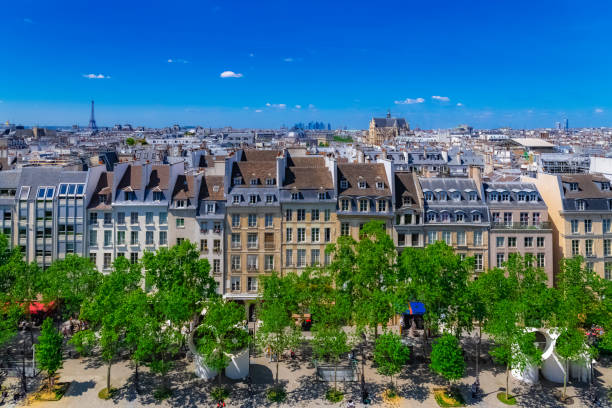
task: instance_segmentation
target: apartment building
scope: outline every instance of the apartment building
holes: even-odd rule
[[[479,177],[471,178],[425,178],[419,177],[419,181],[424,199],[424,222],[425,244],[431,244],[437,241],[443,241],[454,248],[462,256],[474,257],[476,273],[488,270],[488,231],[490,226],[488,209],[483,199],[482,188]]]
[[[337,212],[340,234],[344,236],[351,236],[355,239],[359,240],[359,233],[363,225],[372,220],[378,220],[383,222],[387,233],[392,234],[393,211],[391,183],[392,177],[391,163],[387,161],[383,163],[343,163],[337,165],[338,195],[338,207]]]
[[[238,150],[226,160],[225,182],[224,184],[226,200],[226,226],[225,261],[227,270],[224,296],[243,302],[257,298],[259,277],[263,272],[279,271],[281,259],[281,230],[282,226],[281,207],[279,197],[279,180],[281,180],[282,152],[274,150]],[[249,317],[253,314],[249,309]]]
[[[14,235],[13,223],[15,215],[15,209],[16,197],[19,186],[19,181],[21,173],[20,171],[3,171],[0,175],[0,233],[6,235],[11,246],[15,238]]]
[[[394,174],[394,189],[393,209],[395,215],[393,225],[393,238],[396,246],[400,251],[406,247],[423,247],[425,243],[423,208],[423,194],[416,173],[405,171],[396,171]]]
[[[279,194],[282,216],[282,252],[283,259],[280,271],[300,271],[305,267],[329,264],[331,258],[325,252],[326,245],[335,241],[339,232],[337,223],[336,208],[336,195],[333,178],[336,171],[336,163],[334,159],[322,156],[297,156],[287,152],[280,162],[284,169],[281,173],[281,186]]]
[[[539,173],[537,178],[523,178],[523,181],[535,183],[548,208],[550,221],[553,227],[553,260],[555,277],[559,270],[561,259],[579,255],[583,256],[587,266],[606,279],[612,279],[612,193],[609,180],[599,174],[583,174],[559,175]]]
[[[489,267],[502,267],[512,253],[517,253],[523,256],[527,254],[533,255],[536,261],[536,266],[542,268],[546,274],[550,285],[553,283],[553,250],[552,227],[548,219],[548,208],[539,193],[535,184],[522,182],[484,182],[485,201],[489,208],[491,220],[491,227],[489,235]]]

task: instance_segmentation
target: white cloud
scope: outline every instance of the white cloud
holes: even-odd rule
[[[459,102],[455,105],[459,107],[463,106],[464,105],[460,102]]]
[[[596,108],[595,111],[595,113],[603,113],[604,110],[601,108]]]
[[[112,78],[108,75],[100,74],[95,74],[91,73],[89,74],[84,74],[83,77],[89,79],[109,79]]]
[[[264,111],[261,109],[256,109],[255,111],[256,113],[260,113]]]
[[[296,110],[297,109],[301,109],[302,107],[302,106],[298,104],[299,105],[295,105]]]
[[[268,103],[265,104],[266,107],[268,107],[280,109],[286,109],[287,105],[283,103],[279,104],[272,104],[268,102]]]
[[[415,99],[409,98],[404,99],[406,100],[397,101],[397,100],[393,102],[398,105],[411,104],[417,104],[424,103],[426,99],[422,98],[417,98]]]
[[[249,56],[250,57],[252,58],[256,56],[255,55],[254,53],[250,53]]]
[[[294,62],[294,59],[290,57],[287,57],[286,59],[285,57],[283,61],[289,63]]]
[[[28,24],[34,24],[34,21],[32,19],[28,18],[24,18],[23,21]]]
[[[445,96],[441,96],[436,95],[432,96],[432,99],[441,101],[445,102],[449,102],[450,100],[450,98]]]
[[[236,73],[232,71],[225,71],[220,74],[221,79],[222,78],[239,78],[243,77],[243,74],[241,73]]]
[[[186,64],[190,61],[188,61],[184,59],[168,59],[167,62],[170,63],[181,63]]]

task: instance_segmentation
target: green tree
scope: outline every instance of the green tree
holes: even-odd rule
[[[555,347],[556,353],[564,360],[565,364],[563,389],[562,396],[562,400],[566,400],[566,392],[567,378],[569,371],[569,362],[575,360],[582,358],[586,355],[588,355],[588,347],[586,344],[586,338],[583,332],[577,329],[565,329],[557,339]]]
[[[126,145],[130,146],[134,146],[136,142],[134,138],[128,137],[125,141]]]
[[[430,369],[445,378],[449,383],[449,387],[455,381],[463,377],[466,365],[463,356],[462,350],[460,346],[459,341],[456,337],[450,334],[445,334],[435,341],[432,347]]]
[[[44,284],[42,291],[45,300],[56,301],[60,304],[65,317],[78,315],[82,304],[85,299],[90,299],[94,297],[102,280],[102,274],[98,272],[94,264],[87,258],[72,254],[67,254],[65,258],[56,260],[44,271],[43,276]]]
[[[199,352],[203,357],[206,364],[218,372],[218,376],[219,386],[221,386],[222,375],[223,371],[231,361],[230,354],[245,348],[249,343],[249,336],[244,327],[245,313],[243,307],[237,303],[219,299],[214,299],[206,303],[204,317],[197,329],[196,334],[197,338],[196,343]]]
[[[140,393],[139,384],[139,367],[145,364],[148,357],[147,350],[142,344],[147,342],[143,338],[142,334],[146,333],[146,329],[152,325],[150,321],[152,318],[150,310],[149,298],[140,287],[128,293],[124,305],[125,309],[130,311],[131,318],[127,319],[125,330],[125,340],[124,338],[125,347],[128,352],[134,368],[134,383],[136,391]]]
[[[410,352],[409,348],[402,343],[400,336],[392,333],[384,333],[376,339],[374,350],[374,360],[377,366],[377,371],[381,374],[389,377],[392,387],[394,387],[393,376],[399,373],[409,358]]]
[[[337,390],[337,367],[341,357],[350,351],[351,347],[348,342],[348,337],[345,331],[340,327],[326,327],[315,325],[313,328],[314,334],[312,344],[313,351],[316,357],[327,361],[333,364],[334,368],[334,383],[333,390]]]
[[[53,390],[54,374],[62,367],[63,361],[63,357],[62,348],[63,338],[60,332],[54,328],[52,318],[47,318],[43,323],[41,332],[38,338],[38,343],[35,349],[35,353],[38,365],[41,369],[47,372],[49,390]]]

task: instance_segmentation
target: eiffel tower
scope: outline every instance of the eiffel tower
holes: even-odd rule
[[[94,114],[94,102],[92,99],[91,104],[91,113],[88,128],[95,132],[98,130],[95,119]]]

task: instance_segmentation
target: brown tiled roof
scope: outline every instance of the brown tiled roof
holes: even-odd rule
[[[410,172],[396,172],[395,175],[396,201],[396,205],[398,208],[403,206],[403,201],[404,197],[409,197],[411,200],[411,204],[408,206],[418,206],[420,201],[418,197],[418,188],[416,184],[418,181],[414,175]]]
[[[164,190],[168,188],[170,175],[170,170],[169,166],[165,165],[153,165],[151,173],[149,178],[149,182],[147,186],[148,189]]]
[[[244,185],[250,187],[266,187],[265,182],[266,178],[276,178],[276,161],[263,161],[261,162],[235,162],[232,169],[232,180],[236,177],[242,177]],[[258,184],[254,186],[250,184],[252,179],[258,179]]]
[[[292,167],[306,167],[310,168],[317,167],[325,167],[325,162],[324,158],[320,156],[302,157],[293,157],[289,156],[287,160],[287,166]]]
[[[391,195],[389,183],[387,179],[383,163],[351,163],[349,164],[338,164],[338,178],[339,194],[343,195],[366,196],[387,196]],[[366,188],[362,189],[357,186],[359,181],[366,181]],[[341,180],[348,180],[348,186],[345,190],[341,186]],[[377,182],[384,182],[384,189],[378,189],[375,187]]]
[[[602,191],[594,182],[609,182],[609,180],[602,175],[594,174],[577,174],[573,175],[567,175],[561,176],[562,183],[578,183],[578,191],[570,191],[564,184],[563,186],[565,198],[573,199],[580,198],[612,198],[612,191]]]
[[[123,190],[129,190],[130,188],[135,191],[140,189],[142,184],[142,166],[138,165],[128,165],[126,170],[118,186],[118,189]]]
[[[328,189],[333,189],[333,182],[332,177],[328,169],[324,167],[311,168],[305,167],[290,167],[285,169],[285,178],[283,187],[287,188],[310,189],[317,189],[321,188]]]
[[[203,176],[200,191],[199,200],[224,200],[224,176]]]
[[[92,195],[88,208],[91,209],[106,210],[111,208],[112,194],[113,172],[102,172]],[[106,203],[100,202],[100,195],[106,195]]]
[[[250,149],[248,150],[244,150],[244,154],[241,161],[255,162],[268,161],[275,161],[277,156],[281,153],[277,150],[264,150]]]
[[[194,175],[179,175],[176,182],[172,196],[173,200],[182,199],[194,198],[196,194],[194,188]]]

